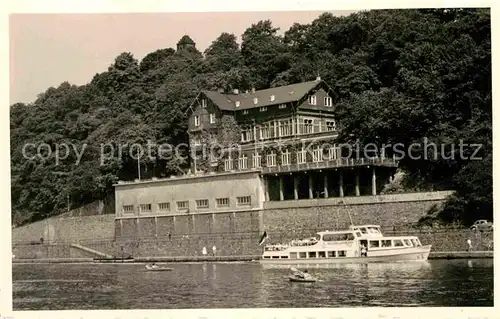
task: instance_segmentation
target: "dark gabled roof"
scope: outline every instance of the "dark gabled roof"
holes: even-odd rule
[[[202,93],[214,103],[222,110],[233,111],[235,110],[235,105],[234,101],[228,98],[227,95],[214,91],[209,91],[203,90]]]
[[[255,91],[255,93],[225,94],[212,91],[203,91],[203,93],[217,105],[222,110],[234,111],[281,104],[298,101],[302,98],[309,92],[323,82],[320,80],[316,80],[314,81],[304,82],[290,85]],[[257,98],[257,104],[253,103],[255,98]],[[237,100],[240,104],[236,107]],[[271,100],[271,96],[274,96],[274,100]]]

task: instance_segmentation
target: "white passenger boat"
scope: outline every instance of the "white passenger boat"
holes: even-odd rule
[[[427,261],[432,245],[422,245],[417,236],[384,236],[378,225],[363,225],[359,226],[351,225],[349,229],[338,231],[328,231],[318,232],[315,237],[303,240],[296,240],[286,244],[266,245],[260,263],[265,264],[322,264],[345,263],[390,262],[401,261]]]

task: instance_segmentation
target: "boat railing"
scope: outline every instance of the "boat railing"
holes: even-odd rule
[[[305,240],[295,240],[291,242],[290,241],[290,246],[310,246],[314,245],[319,241]]]
[[[268,245],[266,246],[265,247],[265,251],[283,251],[287,249],[288,247],[288,245]]]

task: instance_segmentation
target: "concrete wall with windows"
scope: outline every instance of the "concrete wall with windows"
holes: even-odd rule
[[[248,171],[246,172],[228,173],[213,175],[209,174],[196,176],[176,177],[167,179],[140,181],[132,183],[117,184],[115,189],[116,213],[116,218],[129,218],[171,215],[184,215],[196,213],[227,212],[232,212],[240,210],[263,209],[264,193],[258,171]]]

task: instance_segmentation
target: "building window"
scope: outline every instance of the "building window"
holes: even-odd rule
[[[306,152],[303,148],[301,151],[297,152],[297,164],[302,164],[306,163]]]
[[[313,120],[311,119],[303,119],[303,129],[302,133],[305,134],[309,134],[313,133]]]
[[[211,113],[210,116],[210,123],[213,124],[216,122],[215,114],[213,113]]]
[[[159,203],[158,206],[158,210],[161,211],[170,211],[170,203],[166,202],[168,203]]]
[[[266,139],[270,138],[270,129],[268,125],[265,125],[260,127],[260,139]]]
[[[252,138],[251,130],[246,129],[241,132],[241,138],[242,142],[246,142],[251,140]]]
[[[237,205],[240,206],[250,206],[251,204],[251,196],[243,196],[241,197],[237,197]]]
[[[324,100],[324,105],[328,107],[331,107],[332,105],[332,98],[330,97],[325,97]]]
[[[217,198],[216,201],[216,206],[220,208],[221,207],[229,207],[229,198]]]
[[[314,149],[313,152],[313,162],[320,162],[322,159],[322,149],[318,147],[319,148]]]
[[[200,209],[209,208],[209,200],[207,199],[199,199],[201,200],[196,200],[196,205],[197,209]]]
[[[243,110],[243,114],[246,115],[250,112],[247,110]]]
[[[335,146],[328,148],[328,159],[331,160],[336,160],[337,158],[337,148]]]
[[[281,156],[282,156],[282,163],[280,164],[285,165],[290,165],[290,153],[287,149],[285,152],[283,152]]]
[[[279,137],[288,136],[292,134],[292,126],[290,121],[286,120],[287,121],[279,121]]]
[[[276,166],[276,154],[273,152],[272,152],[266,156],[266,161],[267,167],[271,167]]]
[[[330,120],[332,121],[326,121],[327,132],[328,131],[335,131],[336,129],[336,124],[334,120]]]
[[[260,107],[259,111],[260,109],[260,112],[264,112],[267,111],[267,107]]]
[[[279,107],[279,109],[285,109],[287,107],[286,104],[280,104]]]
[[[123,213],[134,213],[134,206],[132,205],[124,205],[123,208]]]
[[[312,105],[316,105],[316,96],[314,95],[310,95],[309,98],[309,104]]]
[[[177,210],[185,210],[189,209],[189,202],[187,201],[177,201]]]
[[[253,168],[260,168],[261,166],[261,157],[259,153],[255,153],[254,155],[253,153]]]
[[[230,171],[234,168],[233,167],[232,159],[230,158],[226,159],[225,158],[224,165],[224,170],[226,171]]]
[[[150,204],[140,204],[140,212],[143,213],[150,213],[152,210],[152,205]]]
[[[201,104],[202,108],[206,108],[207,107],[207,103],[206,99],[201,99]]]
[[[194,124],[196,127],[200,125],[200,118],[199,116],[195,116],[194,119]]]
[[[248,157],[246,155],[242,155],[238,160],[238,168],[241,169],[247,169],[248,163]]]

